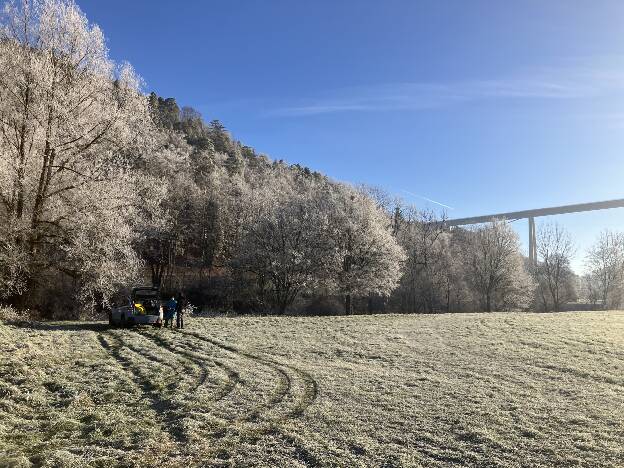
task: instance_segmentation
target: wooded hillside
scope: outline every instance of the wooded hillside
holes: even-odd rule
[[[592,271],[581,286],[569,265],[573,249],[568,235],[557,226],[545,226],[540,233],[540,264],[528,266],[515,232],[503,221],[469,230],[448,231],[437,215],[420,211],[375,188],[340,183],[308,168],[275,161],[233,138],[218,120],[207,122],[193,107],[180,107],[175,99],[146,93],[144,84],[129,64],[116,64],[109,58],[102,30],[90,23],[75,3],[67,0],[10,1],[2,12],[0,46],[0,219],[0,300],[21,308],[33,308],[48,316],[64,316],[108,306],[133,283],[152,283],[168,293],[184,290],[193,304],[223,311],[324,313],[379,312],[427,312],[532,308],[557,311],[583,289],[595,303],[619,305],[624,267],[623,241],[595,247]],[[616,234],[605,233],[604,241],[620,239]]]

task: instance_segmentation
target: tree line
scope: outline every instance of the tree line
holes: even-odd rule
[[[141,80],[129,64],[117,64],[109,58],[102,30],[89,22],[76,4],[68,0],[36,0],[7,3],[2,14],[0,40],[0,217],[6,222],[0,223],[0,301],[57,314],[111,305],[125,288],[138,282],[150,282],[166,291],[184,290],[193,303],[216,309],[260,313],[425,312],[528,309],[559,310],[581,290],[594,304],[619,305],[624,264],[624,243],[620,234],[605,233],[588,255],[589,275],[580,282],[569,267],[574,248],[569,235],[560,226],[547,226],[539,231],[539,264],[531,266],[522,253],[517,235],[504,220],[470,229],[446,229],[443,216],[407,205],[376,188],[342,183],[300,165],[273,160],[236,140],[218,120],[207,122],[193,107],[179,107],[175,99],[144,93]]]

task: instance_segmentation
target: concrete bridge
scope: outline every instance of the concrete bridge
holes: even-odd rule
[[[554,215],[620,208],[624,207],[624,199],[612,200],[544,208],[503,213],[447,220],[444,224],[449,227],[485,223],[497,220],[503,220],[513,221],[521,219],[528,219],[529,223],[529,257],[533,264],[537,262],[536,230],[535,225],[535,218],[540,217]]]

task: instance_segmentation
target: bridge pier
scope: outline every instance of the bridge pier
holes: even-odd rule
[[[534,217],[529,217],[529,259],[532,265],[537,265],[537,253],[536,236],[536,232],[535,221]]]

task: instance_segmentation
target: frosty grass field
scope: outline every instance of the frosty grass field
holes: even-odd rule
[[[113,329],[102,323],[60,323],[11,325],[0,323],[0,466],[231,466],[447,466],[451,464],[520,466],[555,465],[615,466],[624,464],[624,312],[545,314],[468,314],[429,316],[367,316],[316,318],[192,318],[184,332],[149,328]]]

